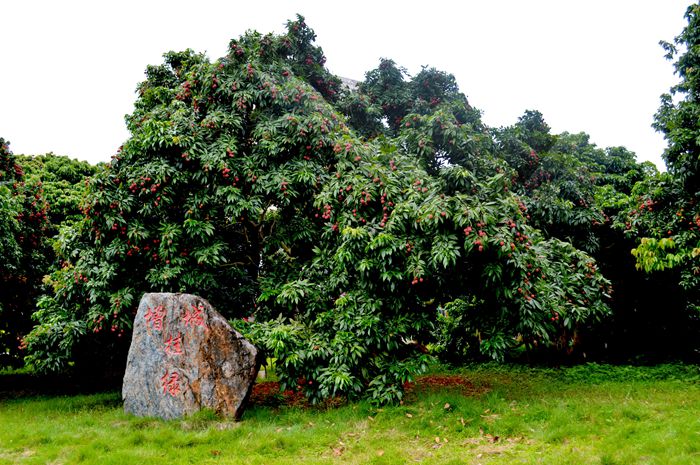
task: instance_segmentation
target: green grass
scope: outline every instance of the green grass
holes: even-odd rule
[[[460,370],[477,387],[476,394],[465,396],[455,389],[418,389],[403,405],[376,409],[367,403],[351,404],[332,409],[273,408],[255,407],[248,410],[240,422],[226,421],[206,412],[177,422],[129,417],[123,413],[118,393],[60,397],[27,397],[0,401],[0,464],[146,463],[151,464],[392,464],[415,463],[438,464],[700,464],[700,371],[697,366],[667,365],[646,368],[591,365],[559,370],[486,365]]]

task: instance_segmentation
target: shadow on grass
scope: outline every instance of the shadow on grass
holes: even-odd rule
[[[111,392],[121,390],[121,379],[116,377],[104,377],[53,375],[40,375],[28,373],[0,373],[0,400],[42,396],[68,396]]]

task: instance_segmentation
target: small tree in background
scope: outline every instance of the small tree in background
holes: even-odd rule
[[[50,238],[56,234],[60,225],[71,223],[81,220],[83,215],[80,207],[82,203],[87,179],[95,174],[100,168],[87,162],[48,153],[43,155],[30,156],[26,155],[17,155],[16,160],[23,170],[25,179],[36,184],[41,184],[45,201],[48,207],[47,214],[48,225],[44,235]]]

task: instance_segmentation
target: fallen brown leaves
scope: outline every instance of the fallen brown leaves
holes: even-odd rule
[[[414,396],[423,392],[437,390],[447,390],[456,391],[465,396],[481,395],[488,390],[488,386],[476,386],[464,376],[458,375],[425,375],[417,378],[415,382],[404,383],[405,397],[408,401]],[[282,406],[309,407],[309,403],[301,390],[290,390],[280,391],[280,383],[272,380],[255,383],[249,401],[251,405],[277,407]],[[328,407],[337,406],[344,402],[340,399],[329,399],[324,405]],[[452,407],[447,403],[444,408],[449,411]],[[408,418],[412,416],[407,413]]]
[[[251,405],[264,406],[296,406],[305,407],[309,405],[308,400],[301,391],[288,390],[280,391],[280,383],[275,381],[265,381],[257,383],[253,386],[252,392],[249,401]]]
[[[489,390],[488,386],[476,386],[464,376],[460,375],[425,375],[417,378],[415,382],[405,383],[404,386],[406,398],[410,400],[415,395],[429,391],[440,390],[445,390],[456,391],[465,396],[474,396],[482,394]],[[449,404],[446,404],[445,409],[450,409]]]

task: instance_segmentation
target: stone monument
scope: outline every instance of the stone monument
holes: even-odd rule
[[[240,418],[253,385],[260,365],[258,350],[231,327],[228,323],[206,300],[190,294],[146,293],[141,300],[135,320],[122,391],[125,412],[140,416],[151,416],[166,419],[179,418],[206,408],[226,416]]]

